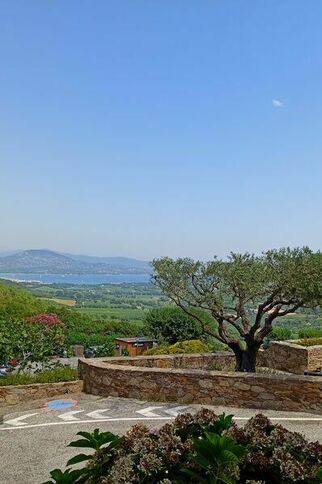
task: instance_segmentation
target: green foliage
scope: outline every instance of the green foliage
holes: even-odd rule
[[[214,416],[213,412],[204,408],[198,413],[196,418],[185,418],[185,415],[180,415],[176,420],[176,434],[180,436],[180,438],[184,440],[192,438],[199,438],[209,432],[221,435],[231,427],[233,423],[233,415],[226,415],[225,413]]]
[[[110,432],[100,432],[99,429],[95,429],[93,433],[80,431],[76,434],[82,437],[82,438],[70,443],[69,447],[94,449],[94,454],[78,454],[72,458],[67,462],[67,466],[71,466],[85,462],[92,461],[91,465],[79,469],[75,472],[69,468],[64,472],[56,469],[49,474],[53,480],[44,484],[50,484],[55,483],[57,484],[82,483],[88,482],[89,483],[99,482],[101,477],[104,475],[109,463],[113,451],[119,447],[122,441],[120,437]],[[99,459],[99,454],[104,450],[104,459]],[[95,461],[92,459],[96,457]]]
[[[0,386],[17,385],[23,385],[39,383],[46,383],[63,382],[70,381],[78,379],[78,370],[67,367],[58,367],[53,369],[48,369],[34,373],[27,372],[17,373],[10,374],[9,376],[0,379]]]
[[[305,329],[301,329],[298,331],[298,335],[299,339],[314,338],[322,337],[322,328],[303,328]]]
[[[105,314],[109,316],[114,315],[119,319],[121,314],[124,319],[134,319],[133,314],[141,316],[140,320],[144,314],[142,310],[160,306],[167,300],[156,287],[150,283],[93,284],[95,285],[86,284],[82,285],[76,284],[53,284],[47,285],[36,283],[28,284],[24,286],[38,297],[53,299],[67,299],[76,301],[76,307],[82,310],[98,310],[104,313],[104,309],[109,310]],[[117,310],[123,310],[123,313]],[[132,310],[137,312],[131,313]],[[128,310],[128,314],[124,311]]]
[[[68,445],[71,447],[77,447],[90,448],[96,451],[100,449],[103,446],[107,445],[110,449],[120,442],[120,438],[114,434],[110,432],[100,432],[99,429],[95,429],[93,433],[80,431],[76,434],[83,438],[72,442]]]
[[[322,466],[318,471],[316,475],[316,477],[318,482],[322,483]]]
[[[192,464],[196,464],[199,470],[197,471],[187,468],[182,471],[190,478],[191,482],[209,484],[233,484],[238,476],[239,470],[238,465],[241,457],[245,454],[246,450],[244,446],[238,444],[231,438],[213,433],[207,433],[201,438],[195,439],[193,445],[193,452],[191,458]]]
[[[70,330],[68,334],[68,346],[79,344],[81,344],[85,346],[86,347],[98,345],[102,345],[104,344],[106,339],[106,335],[99,332],[95,334],[87,334],[87,333],[75,330]]]
[[[32,362],[45,363],[49,356],[53,355],[58,348],[64,345],[65,339],[65,330],[63,325],[59,325],[51,327],[40,323],[27,322],[7,321],[0,320],[0,361],[7,363],[14,358],[18,360],[20,364],[20,369],[24,369]]]
[[[274,327],[269,337],[270,340],[279,341],[289,340],[292,339],[293,335],[293,333],[291,329],[282,327]]]
[[[189,341],[184,341],[176,343],[175,344],[170,346],[169,349],[171,353],[203,353],[208,352],[208,348],[207,344],[199,340],[187,340]]]
[[[51,480],[45,482],[44,484],[73,484],[77,482],[81,482],[83,481],[79,480],[83,475],[83,469],[76,469],[72,470],[67,468],[64,472],[59,469],[54,469],[54,470],[50,472],[50,474]]]
[[[173,344],[179,341],[182,341],[194,339],[198,339],[203,333],[201,325],[197,323],[195,319],[188,315],[181,309],[177,307],[166,306],[161,308],[150,310],[146,315],[145,322],[148,333],[155,337],[157,339],[163,340],[169,344]]]
[[[318,308],[322,300],[322,254],[312,252],[308,247],[292,249],[288,248],[267,251],[260,256],[249,254],[231,254],[228,260],[215,259],[206,263],[185,258],[176,259],[164,258],[153,261],[154,281],[164,294],[200,324],[204,333],[214,337],[231,348],[236,353],[236,371],[255,371],[256,354],[265,337],[269,336],[272,330],[272,323],[277,319],[294,313],[300,308]],[[210,324],[207,319],[212,319]]]
[[[95,357],[106,357],[113,356],[114,354],[115,345],[114,340],[114,336],[107,337],[103,345],[98,347],[97,348],[95,352]]]
[[[173,354],[196,353],[205,353],[209,352],[209,348],[206,343],[199,340],[189,340],[187,341],[179,342],[173,345],[159,345],[158,347],[149,349],[145,353],[145,355],[152,355]]]
[[[102,307],[98,304],[106,304],[97,302],[97,307],[93,308],[83,307],[85,308],[76,308],[76,310],[79,314],[83,314],[89,316],[93,320],[99,321],[106,320],[120,320],[126,322],[132,321],[139,322],[143,321],[147,310],[142,308],[129,308],[119,307],[115,308],[111,307],[107,307],[104,305]]]
[[[77,313],[76,314],[75,320],[61,319],[67,321],[68,334],[67,341],[67,345],[79,344],[83,344],[86,346],[101,345],[105,345],[108,337],[120,337],[143,336],[146,334],[142,323],[134,323],[123,321],[93,321],[87,316],[81,314],[77,320],[78,313],[72,309],[65,310],[65,311]]]
[[[208,409],[204,408],[195,414],[179,414],[174,421],[159,428],[151,429],[142,424],[137,424],[130,428],[122,438],[109,433],[101,433],[97,430],[92,433],[80,432],[81,439],[71,444],[72,447],[93,449],[94,453],[86,454],[81,453],[69,460],[68,466],[83,464],[73,482],[67,480],[72,471],[69,466],[66,473],[55,470],[57,479],[48,482],[84,484],[115,483],[151,484],[164,483],[171,484],[210,483],[233,484],[251,482],[263,482],[271,484],[294,483],[318,484],[321,480],[321,465],[322,445],[317,442],[309,442],[300,434],[289,431],[281,426],[272,424],[266,416],[260,414],[250,419],[241,427],[232,422],[232,416],[218,415]]]
[[[169,354],[169,351],[170,345],[158,345],[157,347],[148,349],[144,353],[145,356],[160,355]]]
[[[35,297],[25,290],[1,283],[0,284],[0,319],[8,321],[22,320],[26,317],[34,315],[45,311],[46,305],[44,304]]]
[[[226,345],[213,338],[206,338],[205,341],[208,347],[209,352],[226,351],[230,351],[229,347]]]
[[[275,425],[264,415],[259,414],[247,421],[243,427],[239,427],[234,423],[226,433],[227,436],[234,439],[238,444],[247,445],[247,452],[240,462],[240,482],[254,481],[275,484],[285,483],[286,484],[297,483],[318,484],[317,474],[321,466],[322,445],[318,442],[308,442],[303,435],[288,430],[279,424]]]
[[[87,346],[103,346],[99,350],[102,356],[109,356],[113,354],[113,341],[115,337],[130,336],[145,336],[145,332],[143,322],[135,323],[128,321],[106,321],[94,320],[89,316],[75,309],[52,304],[51,302],[40,301],[28,292],[10,285],[0,285],[0,362],[7,362],[13,358],[18,358],[24,368],[32,361],[37,361],[44,364],[47,358],[59,348],[65,347],[67,349],[74,344],[83,344]],[[26,319],[41,312],[55,313],[64,324],[59,328],[46,330],[41,325],[27,324]],[[126,289],[140,295],[140,290],[136,290],[131,287]],[[92,289],[82,288],[83,292],[87,290],[90,294],[95,293]],[[45,292],[53,289],[45,286]],[[122,291],[118,288],[119,293],[121,298]]]
[[[308,346],[322,345],[322,337],[318,337],[316,338],[307,338],[295,340],[293,342],[300,345],[310,347]]]

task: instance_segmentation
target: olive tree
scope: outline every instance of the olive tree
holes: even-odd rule
[[[314,253],[308,247],[294,249],[286,248],[268,251],[259,256],[248,254],[231,254],[227,260],[215,259],[207,263],[184,258],[175,260],[168,258],[157,259],[153,261],[154,274],[153,279],[155,283],[172,301],[189,315],[197,320],[202,327],[204,333],[229,346],[236,356],[236,371],[254,372],[256,367],[256,357],[264,338],[272,332],[274,320],[295,312],[301,308],[318,307],[322,298],[322,254],[318,252]]]

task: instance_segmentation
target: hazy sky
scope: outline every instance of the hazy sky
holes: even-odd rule
[[[0,250],[44,247],[71,252],[104,255],[122,255],[149,258],[162,255],[210,258],[214,254],[223,255],[230,251],[258,251],[272,247],[307,244],[320,249],[322,242],[322,0],[286,0],[0,0],[0,154],[1,172],[0,209]]]

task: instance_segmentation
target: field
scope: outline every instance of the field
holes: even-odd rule
[[[38,298],[40,299],[51,302],[59,304],[70,307],[72,307],[76,305],[76,301],[73,299],[54,298],[50,298],[42,297],[43,298]]]
[[[142,308],[138,309],[134,308],[128,308],[130,309],[119,307],[100,307],[96,308],[88,307],[78,308],[76,310],[83,314],[90,316],[94,320],[120,320],[136,322],[138,321],[142,321],[147,311],[147,309]]]
[[[75,306],[81,308],[98,308],[121,307],[125,309],[144,309],[158,306],[167,300],[156,287],[149,283],[144,284],[138,283],[107,284],[95,285],[84,285],[58,284],[44,285],[36,283],[25,283],[19,285],[24,287],[37,297],[51,299],[55,299],[61,302],[66,300],[75,301]]]
[[[146,312],[150,309],[159,307],[167,303],[167,298],[163,296],[157,288],[149,283],[146,284],[134,283],[91,285],[82,285],[58,284],[44,285],[36,283],[24,283],[23,286],[35,296],[44,301],[50,302],[54,304],[73,307],[73,311],[77,312],[88,319],[94,322],[116,322],[139,323],[142,325]]]
[[[68,339],[71,344],[81,343],[87,345],[105,344],[114,336],[147,336],[144,320],[147,313],[150,309],[156,308],[169,304],[169,300],[154,286],[150,283],[145,284],[135,283],[87,285],[23,283],[18,285],[24,287],[43,303],[50,303],[49,311],[59,313],[68,311],[68,315],[62,313],[62,317],[70,321],[68,332]],[[276,325],[277,329],[273,337],[279,339],[296,339],[300,337],[300,332],[322,327],[322,317],[321,312],[306,309],[279,319]],[[253,306],[248,307],[250,314],[254,311]]]
[[[299,331],[305,328],[322,328],[322,320],[321,311],[303,310],[295,314],[291,314],[282,318],[279,318],[278,322],[278,326],[281,327],[290,329],[293,333],[293,337],[296,338]]]

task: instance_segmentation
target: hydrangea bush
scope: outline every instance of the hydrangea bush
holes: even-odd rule
[[[309,483],[322,482],[317,476],[319,469],[322,465],[322,445],[318,442],[309,442],[299,433],[289,431],[279,424],[273,425],[268,418],[260,414],[249,420],[243,428],[238,427],[234,422],[227,432],[228,435],[236,440],[239,444],[247,445],[248,452],[241,461],[240,466],[240,470],[241,482],[245,482],[249,479],[257,480],[265,483],[291,483],[296,482]]]
[[[110,433],[96,430],[92,434],[85,432],[79,432],[81,439],[69,445],[73,447],[86,447],[94,449],[94,453],[77,455],[69,461],[66,471],[55,470],[51,472],[51,480],[46,483],[120,484],[137,483],[154,484],[195,483],[224,484],[245,483],[288,484],[293,483],[316,484],[321,482],[322,444],[309,442],[300,434],[289,431],[280,425],[274,425],[263,415],[259,414],[249,420],[243,428],[237,426],[232,420],[232,416],[218,415],[208,409],[203,409],[194,415],[181,413],[172,423],[168,423],[159,428],[149,428],[142,424],[133,425],[124,436],[120,437]],[[86,462],[85,467],[75,469],[70,466]]]

